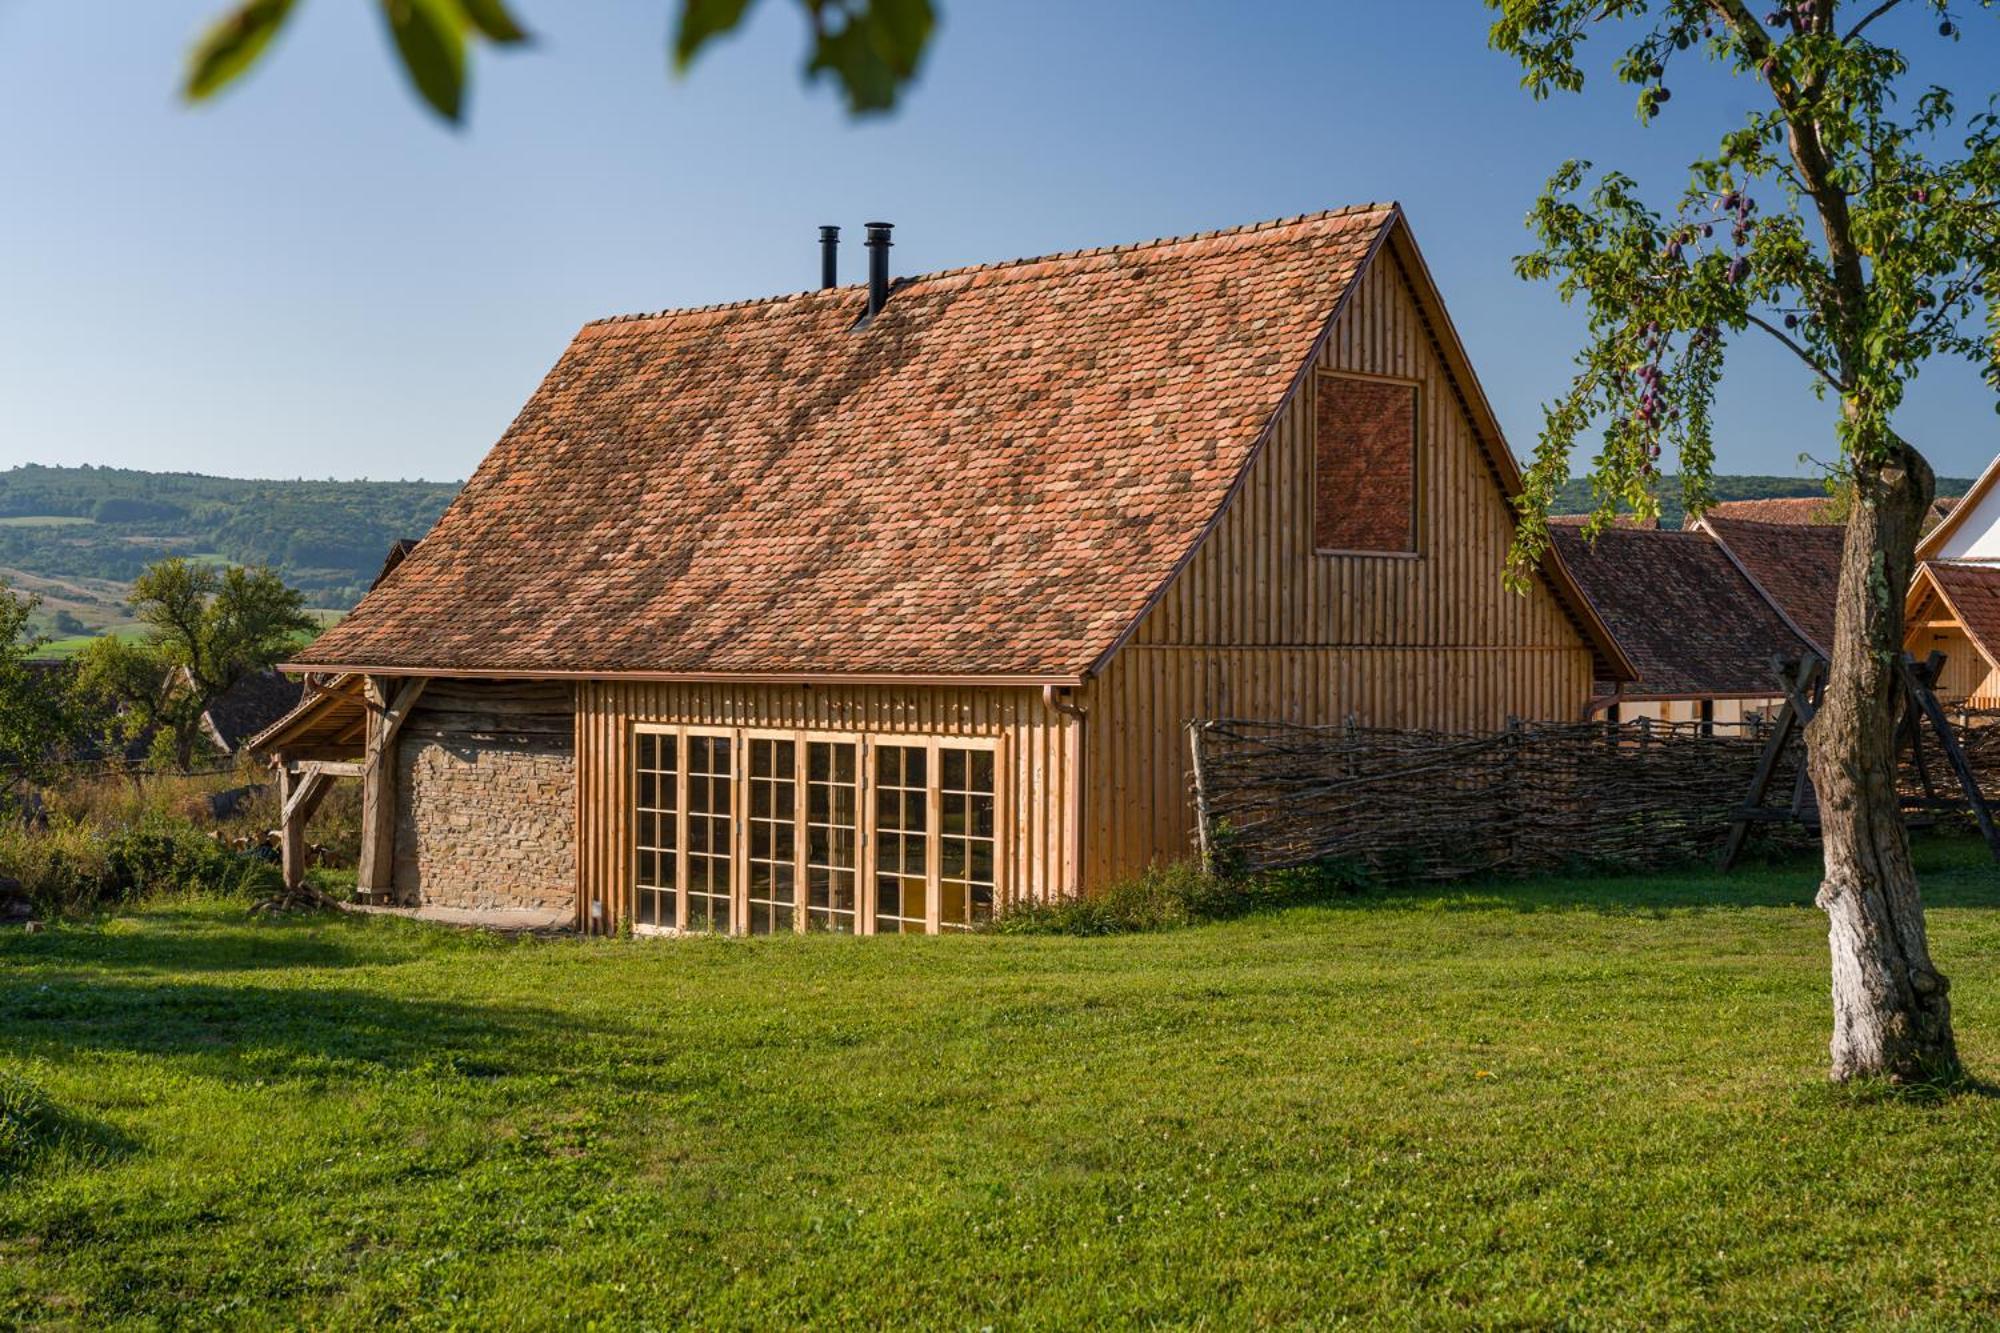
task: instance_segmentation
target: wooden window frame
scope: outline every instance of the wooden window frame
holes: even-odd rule
[[[1358,371],[1322,368],[1313,374],[1313,399],[1308,406],[1309,500],[1308,525],[1315,557],[1399,560],[1424,560],[1426,529],[1423,494],[1427,478],[1423,447],[1427,417],[1425,410],[1425,381],[1415,378]],[[1319,395],[1330,381],[1346,380],[1403,386],[1412,389],[1411,494],[1410,517],[1411,549],[1397,551],[1322,547],[1318,545],[1317,499],[1319,490],[1320,452],[1318,435]]]
[[[676,746],[673,875],[674,926],[637,924],[638,845],[636,816],[628,822],[627,871],[632,887],[626,922],[634,935],[659,936],[712,933],[688,930],[680,924],[688,919],[688,740],[695,737],[719,738],[730,742],[730,935],[749,934],[750,758],[752,740],[788,741],[794,746],[794,932],[805,933],[808,927],[807,839],[807,744],[817,741],[855,747],[855,935],[877,935],[876,750],[885,744],[925,751],[925,889],[924,934],[942,934],[942,750],[984,751],[993,755],[994,787],[993,879],[994,909],[998,912],[1006,884],[1008,774],[1004,736],[725,726],[634,721],[631,725],[630,773],[638,773],[637,735],[673,736]],[[636,815],[636,780],[630,798]]]
[[[809,746],[817,742],[852,746],[854,753],[853,865],[848,870],[854,877],[853,932],[856,937],[864,933],[868,879],[868,746],[866,733],[819,730],[798,731],[799,805],[797,826],[799,915],[802,922],[801,933],[810,933],[809,836]]]
[[[632,729],[630,772],[632,776],[631,801],[632,806],[630,859],[628,869],[631,890],[628,923],[634,935],[669,935],[679,933],[678,922],[683,919],[684,877],[682,870],[685,830],[685,776],[684,772],[685,746],[679,727],[637,724]],[[666,899],[672,906],[673,925],[643,924],[638,921],[638,894],[643,891],[639,883],[638,790],[637,776],[641,771],[638,738],[641,734],[672,739],[675,755],[671,817],[674,827],[672,862]]]
[[[769,741],[789,744],[792,749],[793,795],[791,819],[793,834],[792,879],[793,897],[793,933],[803,933],[802,920],[806,898],[804,875],[805,788],[804,771],[805,754],[803,737],[798,731],[789,729],[742,728],[739,733],[743,756],[740,775],[743,828],[741,837],[743,874],[732,877],[733,913],[741,912],[743,929],[731,933],[750,934],[751,849],[752,845],[752,757],[755,741]]]

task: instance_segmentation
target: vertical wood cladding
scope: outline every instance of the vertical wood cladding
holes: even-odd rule
[[[1418,387],[1412,384],[1321,373],[1316,376],[1313,445],[1313,527],[1315,548],[1321,552],[1414,553],[1417,547]]]
[[[1000,741],[998,906],[1076,893],[1081,883],[1079,837],[1081,735],[1077,721],[1048,707],[1037,689],[1002,687],[854,686],[596,681],[578,685],[576,707],[579,922],[585,929],[614,929],[631,914],[633,883],[633,734],[638,723],[867,736],[991,737]],[[866,874],[873,839],[864,812],[862,871]]]
[[[1413,258],[1391,244],[1361,279],[1314,368],[1303,384],[1215,527],[1124,648],[1085,692],[1090,714],[1086,778],[1086,883],[1096,886],[1189,851],[1194,818],[1187,790],[1187,719],[1212,715],[1333,725],[1351,715],[1370,725],[1471,729],[1502,726],[1508,717],[1563,719],[1577,717],[1591,694],[1592,654],[1580,629],[1554,594],[1538,582],[1525,596],[1509,593],[1500,580],[1514,520],[1497,471],[1487,459],[1467,398],[1477,390],[1454,377],[1441,337],[1442,311],[1419,304]],[[1420,517],[1415,557],[1318,554],[1313,448],[1328,381],[1345,389],[1344,374],[1413,382],[1420,451],[1415,472]]]

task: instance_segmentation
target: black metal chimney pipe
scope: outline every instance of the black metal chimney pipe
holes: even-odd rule
[[[838,248],[840,227],[832,225],[823,225],[819,227],[821,250],[821,290],[838,287]]]
[[[867,234],[866,245],[869,251],[869,282],[867,316],[872,318],[885,306],[889,295],[889,250],[892,244],[890,237],[893,224],[882,222],[866,223]]]

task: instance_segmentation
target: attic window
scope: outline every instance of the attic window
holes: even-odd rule
[[[1416,554],[1418,549],[1418,385],[1413,382],[1322,373],[1317,377],[1314,416],[1314,546],[1321,554]]]

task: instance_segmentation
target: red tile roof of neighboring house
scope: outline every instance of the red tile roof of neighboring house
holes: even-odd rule
[[[1991,565],[1949,562],[1927,562],[1919,566],[1919,582],[1927,574],[1942,593],[1949,608],[1976,647],[1987,659],[1989,666],[2000,665],[2000,568]]]
[[[1814,524],[1755,522],[1720,516],[1712,508],[1698,525],[1712,534],[1744,574],[1764,593],[1821,656],[1830,656],[1844,527]]]
[[[204,726],[211,739],[226,753],[236,753],[247,740],[287,714],[301,702],[302,683],[273,669],[249,674],[215,699],[203,715]]]
[[[1607,529],[1590,543],[1575,525],[1553,527],[1554,543],[1581,588],[1640,674],[1625,690],[1635,696],[1713,696],[1771,694],[1779,690],[1770,664],[1773,655],[1795,659],[1807,646],[1712,538],[1700,532],[1622,527]]]
[[[1624,529],[1645,530],[1659,530],[1660,524],[1657,517],[1641,521],[1636,515],[1620,514],[1614,517],[1613,526]],[[1562,514],[1549,516],[1548,522],[1553,526],[1575,529],[1583,528],[1594,516],[1590,514]]]
[[[1797,497],[1772,497],[1716,502],[1705,513],[1718,517],[1776,524],[1807,524],[1822,525],[1838,523],[1831,498],[1824,495]]]
[[[864,326],[865,289],[858,286],[587,324],[435,527],[348,616],[302,651],[297,667],[424,672],[952,677],[1078,679],[1121,642],[1209,528],[1366,262],[1401,214],[1373,205],[1201,235],[950,271],[897,281],[887,306]]]

